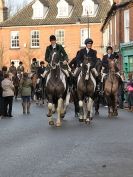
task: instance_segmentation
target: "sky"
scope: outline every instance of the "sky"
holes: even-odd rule
[[[23,6],[25,3],[29,3],[33,0],[5,0],[5,6],[9,8],[9,9],[13,9],[11,10],[12,14],[11,12],[12,16],[16,11],[16,9],[20,8],[19,9],[23,8]]]

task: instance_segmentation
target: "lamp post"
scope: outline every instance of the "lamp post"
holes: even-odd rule
[[[89,37],[89,11],[87,9],[87,19],[88,31],[88,39]]]

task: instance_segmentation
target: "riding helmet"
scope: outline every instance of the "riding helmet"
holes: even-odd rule
[[[13,60],[11,63],[12,64],[14,64]]]
[[[36,58],[33,58],[32,61],[35,62],[36,62]]]
[[[89,44],[93,44],[93,40],[91,38],[87,38],[84,43],[85,43],[85,45]]]
[[[49,41],[56,41],[56,39],[55,35],[51,35],[49,39],[51,40]]]
[[[40,64],[44,64],[44,61],[41,61]]]
[[[113,51],[113,48],[110,46],[108,46],[106,50],[106,51],[111,50]]]
[[[23,64],[24,63],[20,61],[19,64]]]

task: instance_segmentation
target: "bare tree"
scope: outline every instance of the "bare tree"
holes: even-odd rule
[[[29,2],[26,0],[21,1],[13,0],[6,0],[6,7],[7,5],[9,17],[13,16],[15,14],[27,4]]]

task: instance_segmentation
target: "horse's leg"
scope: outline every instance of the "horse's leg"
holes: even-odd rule
[[[99,115],[99,110],[100,98],[99,94],[97,94],[95,100],[94,101],[95,111],[95,115]]]
[[[59,127],[61,126],[61,111],[63,104],[63,99],[61,98],[59,98],[58,101],[57,111],[58,117],[56,122],[56,126]]]
[[[53,104],[49,102],[48,105],[48,112],[47,116],[49,117],[49,125],[54,125],[54,121],[52,116],[52,112]]]
[[[118,116],[117,105],[117,100],[118,102],[117,97],[118,99],[117,93],[114,95],[114,116]]]
[[[80,113],[79,122],[83,122],[84,121],[84,117],[83,104],[83,100],[79,100],[79,111]]]
[[[86,121],[84,122],[89,123],[90,123],[90,119],[91,121],[93,117],[93,105],[94,101],[90,98],[89,99],[87,102],[87,110]]]
[[[111,108],[111,99],[109,95],[107,97],[106,95],[108,107],[108,117],[111,118],[112,117]]]

